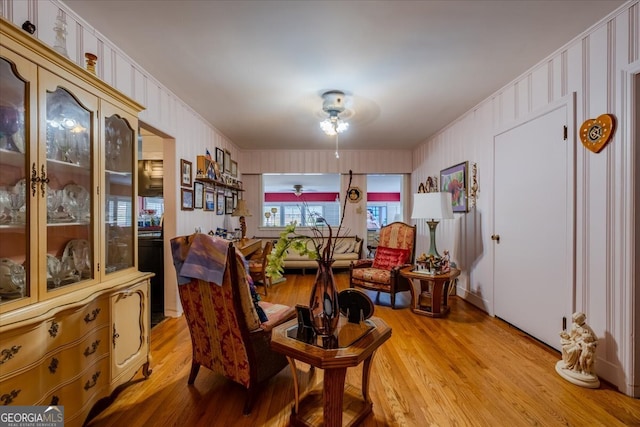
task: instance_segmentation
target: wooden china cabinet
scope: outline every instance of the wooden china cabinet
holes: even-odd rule
[[[66,426],[81,425],[97,401],[109,397],[116,387],[130,380],[139,369],[149,376],[149,274],[137,271],[136,221],[137,209],[137,116],[143,107],[14,25],[0,18],[0,405],[63,405]]]

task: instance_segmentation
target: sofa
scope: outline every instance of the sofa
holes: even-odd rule
[[[355,261],[362,258],[362,252],[363,240],[357,236],[346,236],[337,238],[334,254],[334,268],[349,268],[352,261]],[[302,273],[305,274],[307,268],[317,269],[317,261],[310,259],[305,255],[300,255],[293,250],[289,249],[284,261],[284,269],[302,269]],[[307,244],[309,248],[313,248],[313,243],[309,240]]]

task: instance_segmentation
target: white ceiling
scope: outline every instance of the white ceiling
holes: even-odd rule
[[[622,0],[590,1],[561,0],[445,1],[241,1],[65,0],[68,5],[241,148],[331,149],[335,142],[321,132],[318,123],[323,117],[321,94],[328,90],[343,90],[347,95],[349,130],[340,136],[340,149],[406,149],[414,147],[597,22],[620,5]]]

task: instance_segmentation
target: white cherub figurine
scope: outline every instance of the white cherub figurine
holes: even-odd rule
[[[564,378],[577,385],[590,388],[597,388],[600,384],[595,371],[595,356],[598,340],[597,336],[591,328],[586,323],[586,315],[581,312],[575,312],[572,317],[573,322],[570,331],[560,331],[562,355],[562,360],[558,361],[556,365],[556,371]]]

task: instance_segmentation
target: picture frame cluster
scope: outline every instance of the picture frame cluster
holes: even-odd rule
[[[238,180],[238,162],[232,159],[230,151],[215,147],[213,158],[207,149],[206,155],[198,155],[196,159],[195,178],[193,164],[190,160],[180,159],[180,168],[181,210],[188,210],[201,209],[214,212],[218,215],[230,215],[236,207],[239,194],[243,190],[242,181]]]

